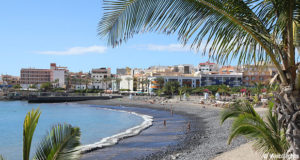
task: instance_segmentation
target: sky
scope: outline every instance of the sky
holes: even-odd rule
[[[105,39],[101,39],[97,34],[97,26],[103,14],[102,4],[102,0],[25,0],[2,0],[0,7],[0,74],[9,74],[19,76],[21,68],[49,68],[52,62],[60,66],[66,66],[71,72],[89,72],[92,68],[107,67],[111,67],[113,74],[119,68],[129,67],[136,68],[147,68],[154,65],[166,65],[189,64],[197,65],[198,63],[207,61],[208,57],[203,56],[200,52],[196,53],[187,48],[184,48],[177,40],[176,35],[167,35],[155,33],[147,33],[135,36],[126,43],[116,48],[112,48],[108,47]]]

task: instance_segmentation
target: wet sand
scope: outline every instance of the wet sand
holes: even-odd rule
[[[111,159],[115,160],[132,159],[143,159],[147,155],[153,153],[158,152],[165,148],[165,149],[169,146],[175,146],[181,144],[185,136],[185,132],[187,132],[187,128],[185,128],[187,121],[186,117],[179,115],[173,113],[173,117],[170,112],[156,110],[144,108],[139,108],[120,106],[100,106],[107,108],[127,111],[139,113],[153,116],[154,121],[152,126],[147,129],[143,131],[137,136],[135,136],[121,140],[120,140],[118,144],[113,146],[104,148],[87,153],[83,155],[82,160],[106,160]],[[98,105],[93,107],[99,107]],[[163,122],[166,121],[166,124]]]
[[[242,144],[246,143],[246,140],[242,138],[235,139],[231,145],[227,145],[227,140],[230,128],[230,123],[229,121],[220,126],[219,116],[220,108],[212,107],[209,105],[203,105],[192,102],[170,102],[166,104],[151,104],[137,97],[130,100],[126,96],[125,98],[108,100],[95,100],[80,102],[79,103],[95,105],[110,106],[117,106],[113,109],[127,109],[138,113],[147,114],[153,116],[154,118],[153,126],[141,132],[139,135],[122,140],[116,146],[109,147],[91,152],[83,155],[82,159],[86,160],[95,159],[193,159],[212,159],[224,152],[234,149]],[[162,125],[164,120],[167,120],[167,126]],[[190,123],[190,131],[187,130],[187,123]],[[170,111],[172,109],[174,114],[172,118]],[[118,107],[123,106],[131,106],[129,107]]]

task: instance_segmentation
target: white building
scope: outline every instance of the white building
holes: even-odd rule
[[[190,64],[181,64],[183,65],[174,66],[175,72],[177,71],[178,72],[184,74],[192,74],[194,69],[194,66]]]
[[[133,76],[129,75],[121,75],[119,78],[121,79],[120,84],[120,89],[130,89],[128,90],[133,91]]]
[[[158,76],[164,78],[164,81],[165,83],[169,81],[178,81],[181,87],[182,86],[188,86],[194,88],[204,86],[218,85],[222,85],[222,84],[230,86],[230,87],[241,86],[243,82],[242,80],[243,76],[242,73],[237,73],[233,74],[200,74],[197,76],[188,77],[186,76]],[[148,77],[148,78],[151,82],[149,88],[150,92],[151,92],[159,87],[157,83],[152,83],[159,77]]]
[[[111,78],[111,68],[100,68],[96,69],[92,69],[91,76],[92,81],[92,85],[94,89],[107,89],[111,88],[111,82],[104,82],[103,80],[106,78]]]
[[[77,90],[85,90],[87,86],[89,88],[89,86],[84,85],[86,84],[75,84],[74,89]]]
[[[51,80],[56,87],[63,88],[67,87],[66,86],[65,83],[66,85],[66,81],[65,79],[68,73],[68,71],[67,67],[56,66],[56,63],[51,63],[50,66],[50,70],[52,71],[52,75]]]
[[[65,86],[65,71],[63,70],[53,70],[53,79],[57,86],[57,87],[64,88]]]
[[[219,67],[218,64],[209,62],[208,60],[207,62],[203,63],[199,63],[198,67],[198,71],[200,71],[200,73],[206,73],[217,72],[219,71]]]

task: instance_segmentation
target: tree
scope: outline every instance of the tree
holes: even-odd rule
[[[142,92],[144,92],[144,86],[146,83],[145,78],[144,80],[143,76],[140,82],[142,86]]]
[[[48,90],[52,89],[52,84],[49,82],[44,82],[46,83],[42,83],[40,87],[41,90],[46,91],[50,91]]]
[[[22,88],[20,84],[15,85],[13,87],[14,89],[18,89]]]
[[[160,89],[162,89],[164,86],[164,78],[162,77],[158,77],[158,79],[157,77],[155,81],[157,82],[157,83]]]
[[[107,93],[107,88],[110,83],[111,83],[112,79],[111,77],[105,77],[107,78],[103,78],[102,80],[105,84],[105,90]]]
[[[119,91],[120,87],[120,83],[122,80],[123,79],[119,78],[116,77],[112,79],[115,83],[116,85],[116,87]]]
[[[137,91],[138,86],[140,82],[137,78],[138,77],[133,77],[133,91]]]
[[[245,136],[248,139],[254,141],[254,149],[261,151],[266,154],[272,153],[275,154],[284,154],[288,148],[288,144],[284,135],[278,124],[278,117],[277,113],[273,113],[272,111],[274,104],[273,102],[269,103],[269,110],[267,114],[265,119],[258,114],[254,109],[251,103],[247,101],[237,101],[231,105],[228,109],[224,110],[221,114],[221,124],[225,121],[230,118],[234,118],[233,123],[228,141],[229,145],[233,139],[241,135]]]
[[[85,79],[84,78],[86,93],[88,90],[88,86],[91,82],[91,78],[88,76],[86,76]]]
[[[147,92],[149,95],[150,91],[150,85],[151,81],[147,78],[146,77],[145,81],[147,88]]]
[[[164,92],[165,93],[169,95],[172,95],[173,96],[175,92],[177,92],[180,85],[178,81],[170,81],[166,82],[163,88]]]
[[[37,87],[37,85],[35,84],[33,84],[29,86],[29,88],[36,89]]]
[[[185,86],[180,87],[178,89],[178,93],[180,97],[180,102],[182,99],[182,95],[186,93],[187,91],[187,87]]]
[[[230,89],[229,87],[223,84],[223,85],[218,86],[218,88],[217,92],[221,93],[223,97],[225,94],[225,98],[228,93],[229,93]]]
[[[265,85],[263,83],[259,82],[255,83],[257,82],[254,82],[254,91],[256,95],[257,93],[258,98],[259,96],[262,92],[262,91],[265,87]]]
[[[280,127],[286,131],[287,139],[290,145],[288,152],[300,155],[300,136],[298,136],[300,129],[300,96],[299,92],[300,88],[300,79],[296,79],[300,73],[297,69],[300,63],[296,63],[295,52],[295,46],[299,47],[300,43],[300,0],[163,0],[133,0],[129,1],[119,0],[104,1],[104,7],[106,11],[99,24],[99,36],[107,38],[108,44],[114,47],[126,41],[135,34],[139,34],[148,31],[157,31],[169,34],[178,34],[178,38],[184,45],[190,44],[191,48],[198,50],[203,47],[202,42],[205,42],[204,54],[209,53],[210,58],[220,63],[225,63],[237,57],[239,64],[249,64],[261,61],[273,64],[277,69],[278,74],[273,78],[278,80],[280,84],[280,91],[275,94],[276,100],[275,109],[279,115],[279,119]]]
[[[192,89],[191,93],[192,92],[194,94],[198,94],[203,93],[204,89],[204,87],[199,87]]]
[[[53,126],[46,136],[43,138],[37,147],[37,150],[34,156],[33,160],[60,160],[69,159],[80,160],[80,149],[78,148],[80,145],[80,129],[76,127],[72,127],[71,125],[67,124],[58,124]],[[29,160],[32,139],[41,113],[38,109],[28,112],[25,118],[23,126],[23,160]],[[0,160],[4,160],[3,156],[0,154]]]
[[[128,84],[128,91],[130,91],[130,81],[133,80],[131,77],[127,77],[126,80]]]
[[[52,87],[53,85],[55,89],[58,88],[59,84],[59,79],[55,79],[53,83],[52,81]]]

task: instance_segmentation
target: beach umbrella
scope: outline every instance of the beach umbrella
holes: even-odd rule
[[[241,89],[240,92],[246,92],[248,90],[246,89]]]

